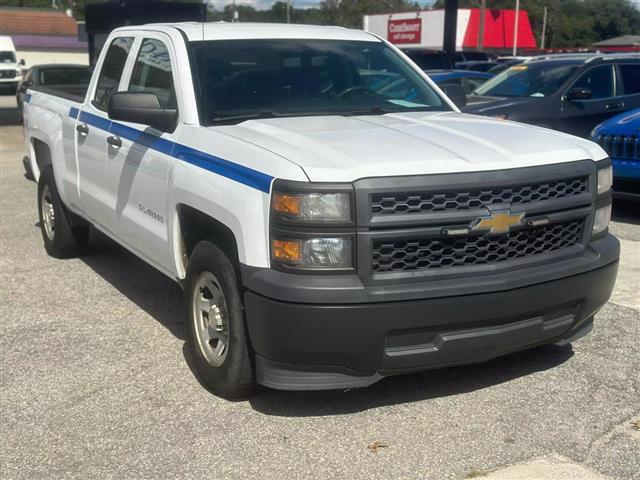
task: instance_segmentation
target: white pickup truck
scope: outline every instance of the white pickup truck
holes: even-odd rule
[[[367,386],[385,376],[480,361],[545,343],[567,344],[591,331],[594,315],[610,297],[617,271],[620,244],[607,232],[611,208],[611,167],[605,151],[590,141],[523,124],[462,114],[434,83],[395,47],[370,33],[342,28],[286,25],[184,23],[120,28],[110,33],[84,99],[49,91],[29,90],[25,104],[25,138],[30,167],[38,184],[39,213],[45,249],[56,258],[80,254],[85,248],[92,225],[183,286],[188,343],[197,375],[215,392],[226,397],[245,396],[258,384],[280,389],[329,389]]]

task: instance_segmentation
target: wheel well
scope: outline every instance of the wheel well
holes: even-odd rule
[[[51,152],[49,146],[44,142],[38,139],[33,138],[32,141],[35,158],[38,168],[41,172],[48,165],[52,165]]]
[[[239,262],[237,242],[234,234],[226,225],[204,213],[189,206],[185,205],[180,205],[177,210],[179,222],[182,259],[185,272],[190,255],[197,243],[203,240],[210,240],[218,246],[238,268]]]

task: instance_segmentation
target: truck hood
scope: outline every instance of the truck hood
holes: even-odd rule
[[[532,97],[500,97],[472,95],[468,98],[467,105],[461,110],[467,113],[490,115],[501,113],[508,113],[512,111],[526,111],[529,105],[539,103],[540,98]]]
[[[542,128],[484,117],[450,112],[411,112],[407,113],[370,116],[331,116],[286,118],[246,121],[238,125],[214,127],[217,132],[226,134],[268,150],[300,166],[311,181],[328,182],[348,182],[367,177],[371,177],[481,171],[559,163],[586,159],[601,160],[607,155],[598,145],[580,138]]]

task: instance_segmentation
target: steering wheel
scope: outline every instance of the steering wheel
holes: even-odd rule
[[[363,93],[375,93],[363,85],[353,85],[355,86],[348,87],[344,89],[340,92],[337,95],[338,98],[341,98],[352,93],[360,91]]]

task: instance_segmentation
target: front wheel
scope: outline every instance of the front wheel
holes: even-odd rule
[[[197,374],[203,384],[222,397],[231,398],[242,398],[252,393],[255,387],[254,373],[252,363],[252,354],[249,344],[244,318],[242,298],[233,264],[221,249],[211,242],[203,241],[196,245],[190,257],[185,283],[184,298],[186,317],[188,348]]]
[[[49,255],[58,258],[65,258],[77,256],[85,251],[88,243],[89,231],[89,225],[72,225],[71,220],[72,214],[63,204],[58,192],[55,182],[52,167],[47,167],[41,173],[38,183],[38,206],[41,231],[44,242],[45,249]]]

